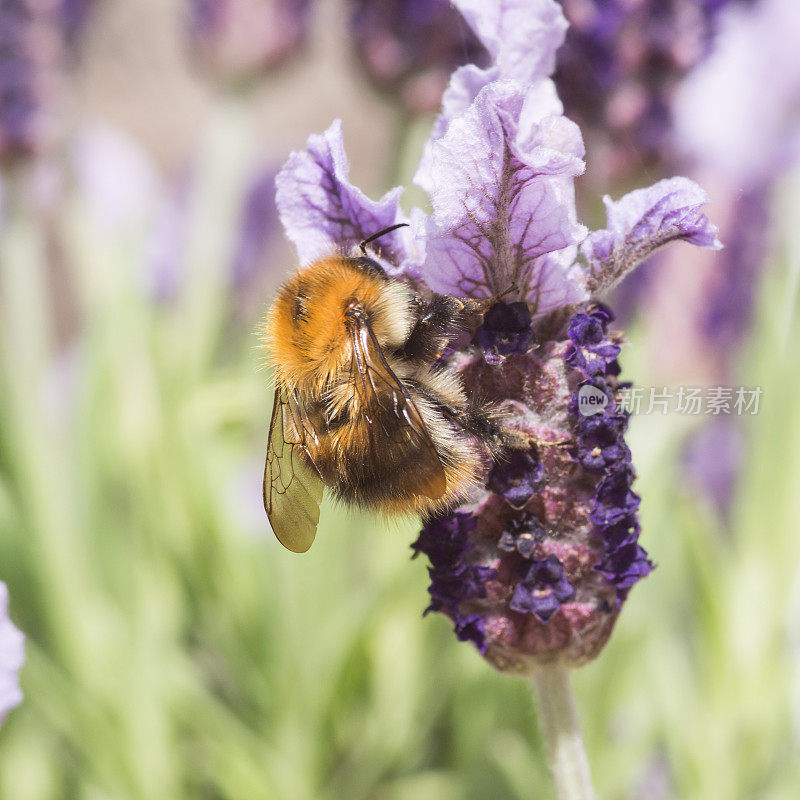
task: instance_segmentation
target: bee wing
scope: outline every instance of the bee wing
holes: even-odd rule
[[[269,432],[263,486],[264,505],[271,527],[282,545],[293,552],[302,553],[309,549],[315,538],[324,485],[317,471],[303,456],[307,432],[301,408],[280,386],[276,390]]]
[[[418,409],[406,388],[389,366],[380,345],[365,316],[357,314],[351,318],[353,323],[350,327],[355,365],[353,372],[354,388],[360,400],[362,409],[371,424],[381,424],[381,415],[375,414],[375,419],[370,417],[370,409],[380,408],[382,414],[391,414],[401,425],[384,426],[386,434],[404,449],[415,452],[415,462],[407,466],[417,472],[416,481],[419,491],[434,500],[444,495],[447,487],[445,471],[433,442]],[[403,441],[397,441],[398,435]]]

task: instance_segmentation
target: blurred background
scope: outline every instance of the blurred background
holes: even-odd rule
[[[457,642],[445,617],[420,617],[427,604],[426,564],[409,560],[414,524],[390,525],[324,504],[317,544],[298,558],[275,542],[261,507],[261,480],[271,399],[255,332],[259,315],[295,261],[276,218],[273,181],[288,153],[342,117],[353,182],[373,197],[400,183],[408,205],[426,201],[410,182],[452,68],[488,59],[466,25],[444,0],[0,0],[0,578],[9,586],[11,620],[27,635],[22,702],[0,729],[1,800],[358,800],[521,798],[552,796],[529,685],[494,672],[471,647]],[[643,543],[660,567],[632,593],[606,651],[574,677],[598,794],[623,800],[795,798],[800,790],[800,411],[797,372],[800,259],[800,17],[792,0],[562,0],[571,28],[555,76],[567,112],[585,132],[588,171],[577,183],[582,220],[594,228],[604,224],[601,199],[673,174],[687,174],[707,188],[726,249],[717,254],[677,245],[633,276],[613,301],[628,332],[622,375],[643,387],[761,387],[758,414],[641,414],[630,432],[642,502]]]

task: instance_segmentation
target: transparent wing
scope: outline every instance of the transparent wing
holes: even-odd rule
[[[445,471],[433,442],[418,409],[407,389],[391,369],[365,315],[356,308],[351,315],[350,331],[352,340],[354,365],[353,372],[354,388],[359,398],[361,407],[371,425],[380,427],[405,469],[413,470],[413,481],[415,492],[436,500],[444,494],[447,487]]]
[[[276,390],[269,432],[263,487],[264,506],[271,526],[278,540],[289,550],[299,553],[306,552],[314,541],[319,517],[319,506],[322,498],[324,485],[317,471],[304,456],[307,431],[302,412],[297,402],[280,387]]]

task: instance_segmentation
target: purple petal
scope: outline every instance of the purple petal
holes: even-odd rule
[[[503,496],[513,509],[522,509],[534,494],[545,484],[546,476],[545,471],[540,462],[530,453],[524,451],[514,450],[505,461],[495,463],[488,477],[487,485],[494,492]]]
[[[348,180],[349,167],[343,146],[341,121],[336,119],[324,134],[309,136],[306,151],[294,151],[276,178],[276,200],[281,221],[289,238],[296,247],[301,264],[343,248],[347,249],[382,229],[404,220],[398,202],[402,189],[398,187],[389,191],[378,201],[371,200]],[[396,266],[406,261],[408,233],[402,229],[384,236],[380,241],[380,250]]]
[[[536,314],[540,315],[551,309],[587,301],[589,296],[585,286],[585,274],[582,266],[576,261],[577,247],[573,245],[545,255],[536,260],[536,269],[537,279],[527,298],[537,310]]]
[[[709,201],[706,193],[691,180],[679,176],[658,182],[650,187],[633,191],[615,202],[605,195],[604,200],[607,209],[608,228],[592,232],[580,248],[588,263],[587,285],[592,293],[599,293],[613,287],[656,249],[672,241],[681,240],[703,247],[718,249],[722,246],[717,237],[718,230],[700,210]]]
[[[555,67],[555,55],[564,40],[568,25],[560,6],[555,0],[505,0],[501,2],[487,2],[483,0],[453,0],[454,4],[460,11],[492,56],[503,77],[533,83],[551,75]]]
[[[623,545],[613,552],[606,555],[602,562],[595,568],[619,589],[623,591],[623,600],[629,589],[644,577],[650,574],[655,567],[648,557],[647,553],[639,544],[635,543]]]
[[[561,116],[538,117],[541,94],[513,81],[497,81],[483,88],[469,110],[453,121],[442,139],[432,144],[430,164],[431,199],[434,210],[423,277],[434,290],[457,295],[478,297],[495,295],[515,284],[539,314],[558,304],[552,298],[582,293],[581,276],[561,258],[541,258],[580,242],[586,231],[576,220],[573,178],[583,171],[583,144],[576,125]]]
[[[547,622],[564,602],[571,600],[575,594],[575,589],[564,575],[564,566],[555,555],[550,555],[543,561],[533,561],[527,571],[520,584],[517,585],[509,607],[518,612],[535,614],[542,622]]]
[[[563,114],[563,108],[553,83],[547,79],[554,70],[555,52],[563,42],[567,24],[559,5],[552,0],[514,0],[495,4],[474,0],[455,0],[455,4],[494,58],[494,65],[484,69],[472,64],[465,65],[454,71],[442,100],[442,112],[436,120],[414,181],[431,193],[431,145],[444,136],[451,122],[469,108],[483,88],[494,81],[501,79],[517,80],[529,87],[531,96],[539,99],[537,104],[529,104],[529,111],[536,110],[538,120],[545,116]]]
[[[442,110],[433,125],[431,133],[426,143],[420,163],[414,177],[414,182],[423,188],[429,195],[432,191],[432,145],[445,135],[452,120],[466,112],[482,89],[498,77],[497,68],[483,69],[471,64],[460,67],[452,73],[449,84],[442,97]]]
[[[414,181],[430,194],[432,190],[432,157],[433,145],[445,135],[451,122],[469,109],[483,88],[498,79],[500,75],[498,68],[480,69],[470,64],[455,71],[451,77],[450,83],[443,96],[442,111],[434,123],[431,134],[426,144]],[[543,80],[528,86],[520,125],[527,127],[549,116],[557,117],[563,114],[563,107],[558,97],[554,83],[550,80]]]

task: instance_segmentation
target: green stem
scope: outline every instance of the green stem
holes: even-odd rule
[[[594,800],[595,796],[571,688],[568,668],[557,663],[539,666],[532,677],[539,705],[539,718],[546,745],[549,764],[553,778],[556,798],[560,800]]]

